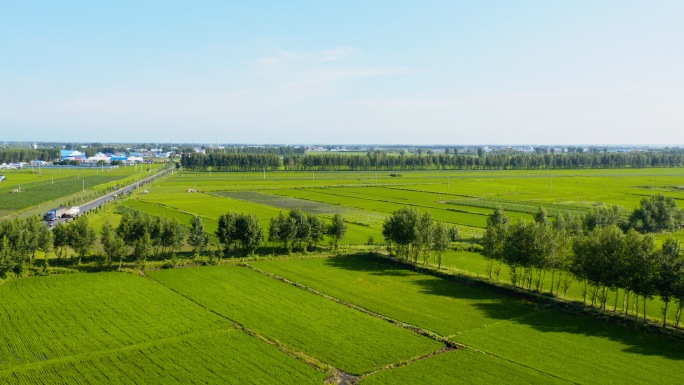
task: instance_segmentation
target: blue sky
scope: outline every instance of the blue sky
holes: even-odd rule
[[[0,1],[0,140],[237,143],[536,144],[684,144],[684,1],[344,1],[114,1]]]

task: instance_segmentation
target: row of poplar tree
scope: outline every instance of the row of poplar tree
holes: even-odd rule
[[[495,170],[518,169],[590,169],[664,167],[684,167],[684,151],[667,152],[653,152],[606,153],[522,154],[506,154],[502,153],[473,155],[455,154],[412,154],[396,156],[378,152],[369,152],[365,155],[333,154],[289,154],[282,157],[275,154],[265,154],[213,152],[207,154],[197,153],[183,153],[179,162],[185,169],[197,171],[250,171],[273,170],[304,171],[361,170],[365,171],[422,170],[477,170],[490,169]]]
[[[481,241],[483,248],[482,255],[489,260],[488,271],[489,277],[499,279],[502,264],[509,266],[512,285],[529,290],[543,291],[547,274],[551,275],[549,293],[566,296],[568,289],[574,281],[582,282],[584,303],[589,297],[592,305],[606,309],[610,290],[614,293],[613,313],[620,311],[629,316],[631,299],[631,311],[636,319],[639,314],[639,299],[642,301],[644,322],[646,322],[646,302],[658,294],[664,303],[662,326],[666,326],[668,307],[673,300],[677,303],[675,327],[678,327],[684,303],[684,256],[678,241],[670,237],[657,249],[653,236],[639,232],[619,215],[619,209],[606,207],[595,209],[581,217],[558,215],[555,221],[549,220],[542,208],[534,217],[534,221],[529,223],[522,220],[512,224],[502,209],[497,209],[488,219],[485,233]],[[641,206],[629,218],[644,215],[643,201]],[[618,300],[621,289],[623,293],[621,308]],[[664,228],[662,224],[655,227]]]
[[[382,231],[389,253],[407,261],[417,262],[422,257],[424,263],[430,258],[433,252],[437,253],[438,268],[441,268],[442,258],[443,253],[448,250],[451,243],[459,240],[459,229],[455,226],[450,226],[434,220],[430,212],[421,212],[414,208],[405,207],[394,212],[384,221]]]
[[[150,259],[172,258],[185,244],[193,248],[193,257],[206,253],[213,257],[223,258],[231,255],[249,255],[264,243],[264,234],[256,215],[230,212],[220,216],[213,246],[200,216],[192,216],[189,229],[177,220],[151,216],[135,211],[123,214],[117,228],[107,222],[103,224],[99,238],[104,254],[103,264],[110,267],[118,257],[119,270],[127,256],[132,255],[141,267]],[[20,276],[27,267],[33,266],[38,252],[45,254],[44,269],[48,268],[48,254],[54,253],[60,262],[70,256],[75,264],[80,264],[83,257],[89,255],[95,246],[99,236],[84,215],[66,223],[60,223],[51,230],[41,219],[36,216],[25,219],[18,218],[0,222],[0,278],[5,278],[9,272]],[[268,233],[268,240],[274,243],[280,243],[288,253],[297,248],[303,251],[314,249],[327,236],[336,251],[340,240],[345,236],[347,227],[342,216],[336,213],[328,224],[319,216],[305,213],[299,209],[294,209],[271,218]]]

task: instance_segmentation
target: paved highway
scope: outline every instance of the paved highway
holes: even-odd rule
[[[104,204],[112,201],[121,194],[126,194],[147,184],[157,179],[158,178],[166,175],[173,170],[169,168],[149,177],[107,194],[92,201],[86,203],[80,206],[80,215],[92,210]],[[68,221],[71,218],[60,218],[52,222],[47,222],[51,228],[60,223]]]

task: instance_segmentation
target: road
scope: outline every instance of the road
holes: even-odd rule
[[[84,214],[84,213],[95,209],[100,206],[116,199],[116,197],[122,194],[126,194],[147,184],[155,180],[160,177],[164,176],[171,172],[172,168],[167,168],[156,174],[149,177],[107,194],[92,201],[86,203],[80,206],[80,215]],[[57,224],[65,222],[72,218],[60,218],[52,222],[47,222],[48,226],[51,228],[57,225]]]

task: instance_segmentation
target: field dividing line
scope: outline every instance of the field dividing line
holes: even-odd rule
[[[485,329],[498,326],[498,325],[515,322],[515,320],[528,316],[537,314],[552,311],[547,309],[537,310],[533,311],[514,317],[506,319],[503,319],[493,323],[487,324],[468,330],[458,333],[450,335],[446,337],[450,339],[454,337],[460,336]]]
[[[451,340],[432,331],[388,317],[357,305],[329,295],[305,285],[266,271],[245,263],[243,266],[274,279],[291,285],[311,293],[361,312],[368,315],[388,322],[402,328],[407,329],[421,335],[443,343],[450,349],[456,349],[465,348],[466,346]]]
[[[239,328],[235,326],[230,327],[214,329],[206,329],[194,332],[133,344],[111,349],[107,349],[88,352],[43,360],[26,363],[10,367],[4,369],[0,369],[0,374],[5,373],[10,373],[38,368],[43,368],[62,363],[72,362],[81,359],[98,358],[110,356],[114,354],[153,346],[177,340],[181,341],[194,336],[199,336],[217,333],[228,333],[232,331],[239,332]]]
[[[364,374],[359,377],[362,379],[366,377],[386,370],[390,370],[396,368],[404,366],[432,357],[452,351],[459,350],[450,347],[446,347],[439,350],[416,357],[410,359],[396,364],[390,364],[384,367]]]
[[[511,363],[542,374],[570,383],[570,384],[581,385],[581,383],[575,382],[570,380],[551,373],[549,373],[531,366],[527,365],[505,357],[500,356],[496,354],[470,346],[467,346],[468,349],[500,359]]]
[[[184,294],[159,282],[153,278],[143,274],[144,277],[160,285],[182,297],[190,301],[196,305],[216,315],[233,323],[234,327],[244,333],[259,340],[277,348],[282,352],[314,368],[323,372],[337,372],[344,373],[343,371],[321,361],[314,357],[293,349],[288,346],[283,344],[276,340],[271,339],[247,327],[223,314],[220,313],[204,305]]]

